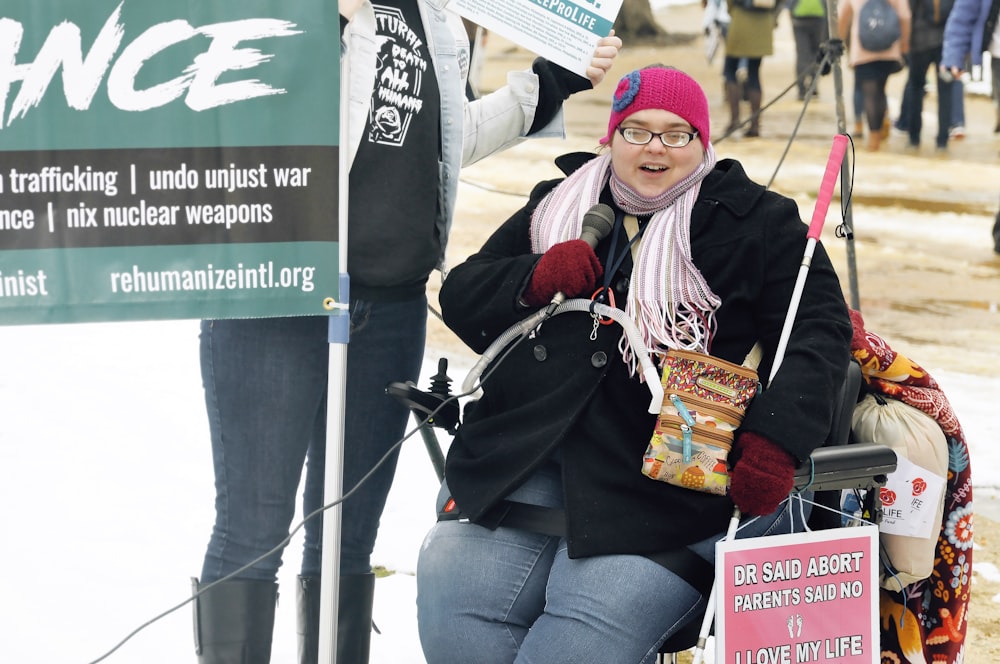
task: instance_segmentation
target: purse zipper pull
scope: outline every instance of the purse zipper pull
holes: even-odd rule
[[[683,461],[688,464],[691,460],[692,454],[692,429],[696,422],[677,394],[671,394],[669,397],[677,410],[679,415],[684,422],[680,427],[682,434],[682,451]]]

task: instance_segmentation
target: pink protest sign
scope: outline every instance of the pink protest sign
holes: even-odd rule
[[[810,662],[848,664],[879,664],[877,600],[878,530],[874,525],[722,542],[718,545],[716,561],[717,594],[716,621],[716,662],[727,664],[797,664]]]

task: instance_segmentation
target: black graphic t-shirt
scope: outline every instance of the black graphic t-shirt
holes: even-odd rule
[[[374,6],[379,47],[375,88],[364,134],[350,172],[348,260],[352,294],[369,299],[394,299],[422,292],[429,275],[437,265],[442,245],[434,224],[438,208],[438,187],[440,151],[440,103],[438,86],[416,0],[392,0]]]

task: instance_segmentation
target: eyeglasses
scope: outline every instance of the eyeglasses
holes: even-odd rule
[[[674,148],[680,148],[689,144],[698,134],[697,132],[689,132],[673,130],[659,133],[640,128],[618,126],[617,130],[627,142],[636,145],[648,145],[654,137],[658,137],[664,146]]]

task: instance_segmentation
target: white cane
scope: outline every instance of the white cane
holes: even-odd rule
[[[768,386],[777,373],[787,346],[816,244],[820,237],[848,140],[846,135],[840,134],[834,137],[833,144],[824,175],[817,196],[816,204],[807,234],[807,242],[778,344],[768,381]],[[716,578],[709,595],[707,607],[695,649],[693,664],[702,664],[704,651],[714,618],[718,582]],[[735,539],[740,519],[740,508],[734,508],[725,539],[730,542]]]

